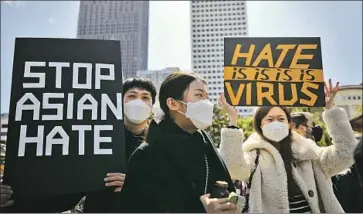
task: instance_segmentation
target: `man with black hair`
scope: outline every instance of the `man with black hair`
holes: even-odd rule
[[[124,111],[125,117],[124,122],[125,126],[126,158],[128,159],[136,148],[142,143],[146,136],[148,125],[148,118],[151,116],[152,106],[155,102],[156,90],[152,82],[146,79],[138,78],[132,78],[126,80],[123,84]],[[120,194],[126,174],[111,172],[105,177],[105,185],[110,188],[109,192],[103,194],[100,192],[91,193],[87,194],[84,207],[84,212],[91,213],[97,213],[106,212],[110,213],[119,212],[120,203],[122,200]]]
[[[84,212],[95,213],[115,213],[120,212],[121,205],[122,200],[120,194],[126,174],[118,172],[111,172],[106,175],[104,181],[109,190],[66,195],[37,198],[26,198],[12,201],[11,197],[12,193],[11,187],[1,184],[1,196],[0,205],[3,212],[61,212],[72,209],[81,199],[85,194]],[[133,152],[145,139],[148,127],[148,118],[151,116],[152,106],[155,102],[156,90],[152,82],[149,80],[141,78],[132,78],[126,80],[123,84],[124,113],[126,157],[127,161]]]
[[[363,212],[361,203],[357,202],[363,198],[363,191],[358,182],[358,174],[356,163],[347,170],[338,175],[332,177],[333,187],[336,196],[343,208],[346,213],[352,213]],[[323,132],[322,128],[316,125],[311,114],[307,112],[295,112],[291,114],[292,118],[293,128],[298,133],[306,138],[310,138],[316,142],[318,142],[322,139]]]
[[[323,135],[323,129],[319,126],[316,125],[313,118],[311,114],[307,112],[296,112],[291,114],[293,126],[293,130],[294,130],[306,138],[308,138],[313,140],[318,143],[321,139]]]

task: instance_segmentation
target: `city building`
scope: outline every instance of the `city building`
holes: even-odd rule
[[[168,76],[172,73],[181,70],[177,67],[170,67],[160,70],[154,70],[138,71],[137,74],[138,77],[141,77],[149,79],[152,81],[157,91],[158,94],[161,84],[165,79]],[[157,99],[155,100],[158,100],[158,96],[157,94]]]
[[[8,115],[7,113],[3,113],[2,115],[1,113],[0,128],[0,138],[1,136],[0,143],[0,175],[3,175],[5,161],[6,151],[6,145],[8,126]]]
[[[202,76],[208,83],[209,94],[212,102],[217,103],[218,97],[224,90],[224,85],[223,81],[224,75],[224,37],[244,37],[248,35],[248,25],[246,9],[246,1],[191,1],[191,33],[192,41],[191,45],[192,63],[193,70]],[[240,107],[238,108],[240,115],[245,116],[253,115],[256,108],[250,107]]]
[[[80,6],[78,24],[77,38],[86,39],[92,39],[119,40],[121,43],[121,55],[122,67],[124,78],[135,77],[138,70],[147,70],[148,58],[148,39],[149,5],[149,1],[80,1]]]
[[[335,98],[335,104],[340,107],[344,108],[348,115],[349,119],[351,119],[358,116],[362,114],[362,109],[359,110],[359,107],[362,106],[363,98],[363,85],[361,84],[359,85],[348,85],[340,86],[340,89],[337,94]]]
[[[1,114],[0,129],[0,144],[5,144],[7,139],[8,123],[8,115],[7,113],[3,113]]]

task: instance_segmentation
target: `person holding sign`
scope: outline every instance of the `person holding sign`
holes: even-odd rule
[[[240,148],[242,141],[221,141],[220,152],[231,174],[232,178],[245,181],[249,179],[256,155],[259,152],[259,162],[255,168],[250,189],[249,212],[254,213],[274,212],[279,213],[302,212],[311,212],[344,213],[342,208],[334,194],[330,178],[353,164],[353,152],[357,144],[353,131],[346,114],[343,109],[334,107],[333,101],[339,87],[333,87],[331,81],[326,88],[326,104],[323,118],[332,137],[333,146],[325,147],[318,147],[313,140],[307,139],[291,130],[291,116],[287,108],[270,106],[260,107],[254,117],[254,127],[257,133],[252,134]]]
[[[204,130],[212,124],[213,110],[213,105],[208,99],[207,87],[205,81],[193,73],[177,72],[168,76],[161,85],[159,96],[160,106],[159,115],[156,115],[149,128],[149,132],[146,141],[134,152],[129,161],[128,171],[122,191],[123,199],[123,212],[137,212],[141,213],[160,212],[176,213],[181,212],[192,212],[196,213],[211,212],[232,212],[236,210],[237,205],[228,202],[228,198],[212,198],[211,195],[217,181],[221,181],[229,192],[235,191],[234,185],[223,162],[219,157],[210,137]],[[228,112],[231,126],[223,133],[222,140],[236,142],[241,139],[238,131],[234,130],[237,120],[237,112],[227,104],[221,102],[221,107]]]
[[[156,90],[152,82],[149,80],[141,78],[130,78],[123,83],[124,101],[124,110],[125,118],[124,122],[125,126],[126,158],[128,160],[134,151],[145,139],[148,127],[148,119],[151,114],[152,106],[155,102]],[[113,190],[110,192],[103,191],[90,193],[87,193],[84,208],[84,212],[91,213],[97,213],[106,212],[110,213],[120,212],[120,208],[122,204],[120,196],[126,174],[117,172],[109,172],[105,178],[105,185]]]
[[[64,195],[60,196],[36,198],[29,198],[19,201],[14,201],[10,198],[13,193],[10,186],[2,185],[1,183],[1,207],[7,207],[6,212],[60,212],[72,209],[83,196],[86,195],[86,198],[84,208],[84,212],[95,213],[102,212],[111,213],[120,212],[120,193],[126,175],[124,173],[114,172],[110,172],[105,177],[105,185],[111,189],[108,191],[104,191],[90,192],[83,194]],[[126,159],[128,159],[136,148],[141,144],[145,138],[148,127],[148,122],[147,120],[150,116],[153,103],[154,105],[156,94],[156,90],[153,84],[150,80],[139,78],[132,78],[127,80],[123,83],[124,109],[125,118],[124,122],[125,126],[126,153]]]

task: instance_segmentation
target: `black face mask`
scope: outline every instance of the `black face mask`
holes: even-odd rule
[[[312,128],[312,136],[313,136],[315,141],[318,142],[322,139],[323,134],[323,130],[320,126],[316,126]]]

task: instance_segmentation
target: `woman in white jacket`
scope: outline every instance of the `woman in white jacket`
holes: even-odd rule
[[[291,130],[291,117],[287,109],[283,107],[260,107],[255,114],[254,127],[257,133],[252,134],[241,147],[243,139],[243,130],[236,130],[232,133],[229,129],[228,134],[222,129],[222,137],[227,139],[221,139],[220,153],[233,179],[248,181],[252,171],[255,169],[252,179],[249,201],[249,213],[255,213],[274,212],[278,213],[301,212],[315,212],[340,213],[344,212],[335,196],[332,188],[331,177],[349,167],[353,164],[353,152],[357,144],[354,134],[346,114],[342,109],[334,107],[333,100],[339,88],[337,83],[336,87],[332,87],[331,80],[326,88],[326,105],[323,117],[329,133],[333,140],[333,145],[326,147],[318,147],[314,141],[305,138]],[[256,166],[255,161],[258,155],[258,162]],[[235,140],[238,135],[240,140]]]

